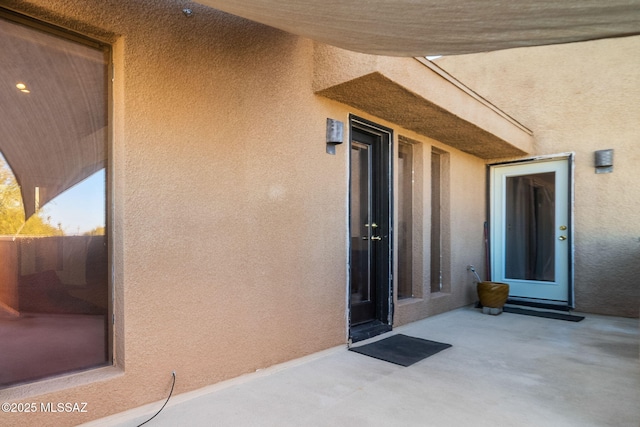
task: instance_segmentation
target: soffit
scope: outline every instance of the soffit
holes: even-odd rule
[[[484,159],[522,156],[533,152],[533,137],[531,131],[475,93],[442,70],[427,61],[422,62],[412,58],[394,58],[365,55],[316,44],[314,78],[314,90],[316,94],[343,103],[460,150]]]
[[[640,34],[640,0],[531,0],[526,2],[495,0],[472,1],[466,0],[345,0],[338,1],[293,0],[197,0],[202,4],[295,34],[328,44],[355,51],[380,55],[401,56],[453,55],[528,46],[554,44]]]

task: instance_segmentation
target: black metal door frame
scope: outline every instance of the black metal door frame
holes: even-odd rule
[[[393,305],[391,265],[392,261],[392,130],[355,116],[350,115],[350,157],[352,153],[351,145],[355,142],[368,145],[372,151],[371,198],[371,225],[375,224],[376,228],[371,230],[370,271],[372,293],[373,299],[368,303],[354,303],[350,298],[349,313],[350,336],[352,340],[363,339],[391,329]],[[349,296],[351,299],[354,276],[352,273],[353,249],[350,245],[349,256]],[[352,195],[350,190],[349,205],[350,219],[352,214]],[[350,168],[350,189],[352,173]],[[350,228],[349,236],[353,235]]]

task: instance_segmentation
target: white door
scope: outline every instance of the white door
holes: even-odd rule
[[[556,158],[490,166],[491,219],[491,281],[510,284],[510,298],[567,305],[572,305],[572,285],[571,184],[571,156]]]

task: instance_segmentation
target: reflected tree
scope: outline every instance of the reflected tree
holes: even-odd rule
[[[0,235],[39,235],[44,236],[63,235],[61,224],[57,227],[50,224],[45,211],[40,210],[25,221],[25,216],[20,187],[15,178],[15,177],[5,159],[0,154]]]

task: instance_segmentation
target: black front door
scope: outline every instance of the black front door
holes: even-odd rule
[[[351,118],[350,203],[350,323],[352,339],[355,326],[374,328],[380,332],[390,329],[390,300],[391,292],[390,269],[390,245],[391,241],[390,214],[390,151],[391,135],[390,131],[360,119]]]

